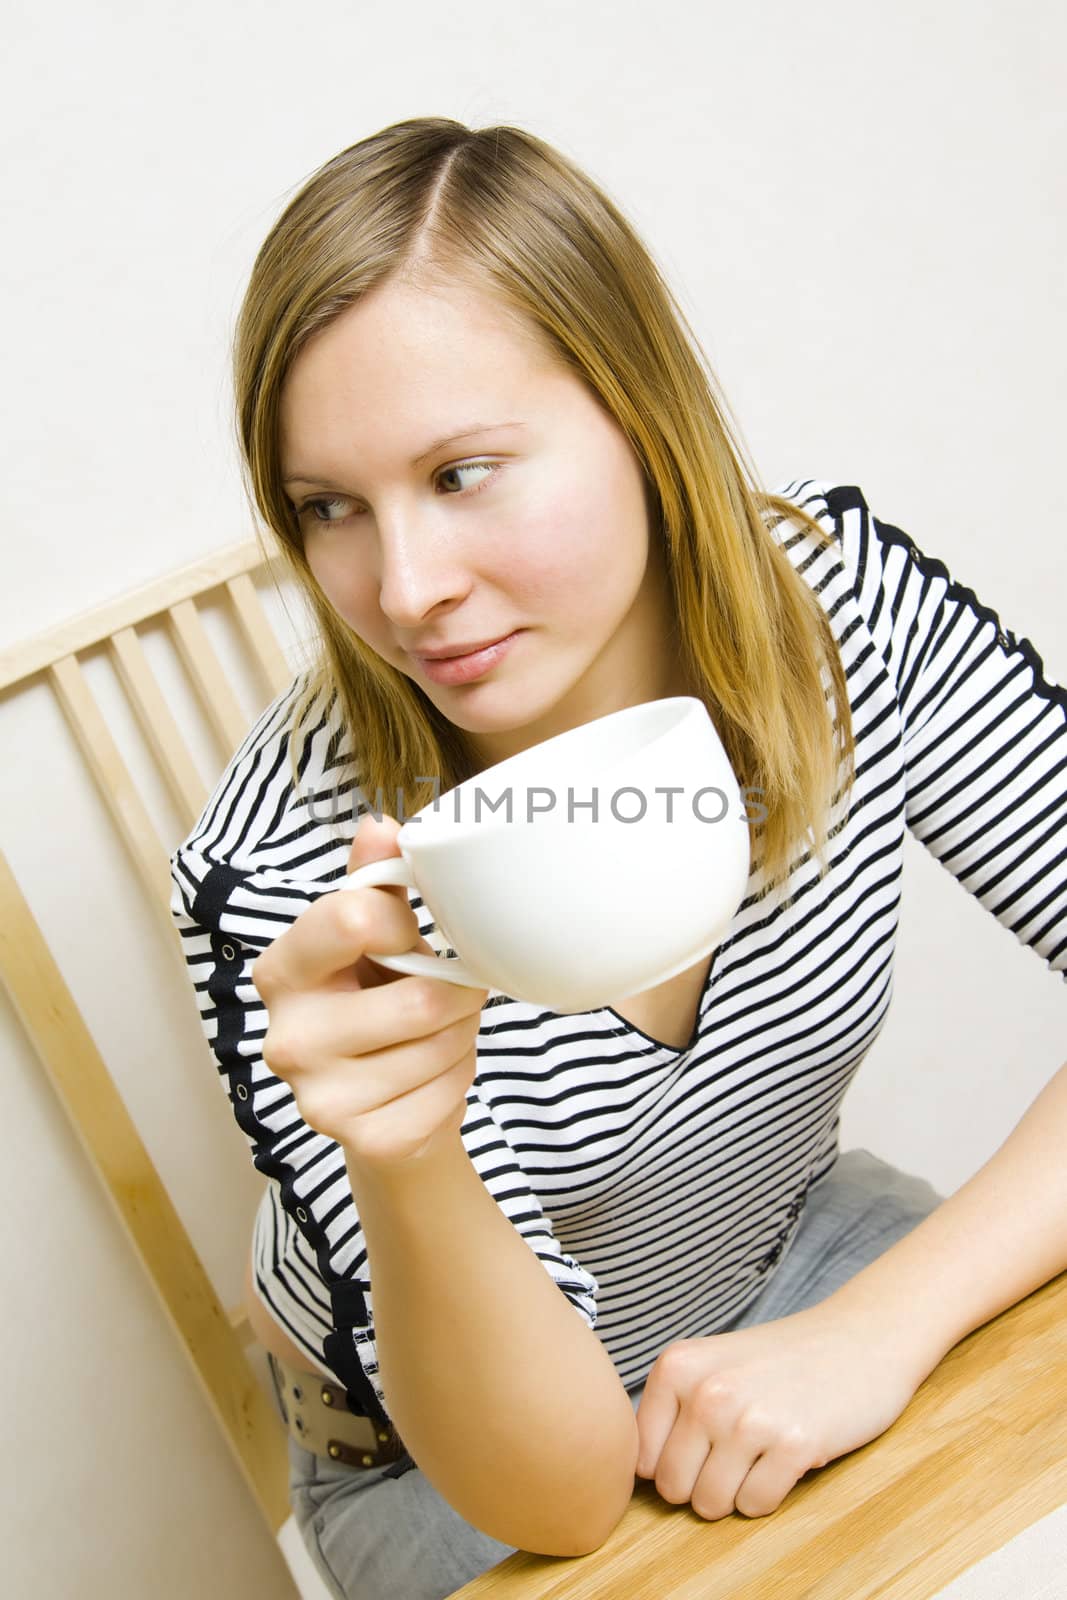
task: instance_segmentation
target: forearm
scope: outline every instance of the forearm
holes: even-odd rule
[[[949,1350],[966,1335],[1067,1268],[1067,1064],[1049,1082],[1003,1145],[972,1178],[907,1235],[825,1301],[823,1305],[882,1329],[899,1354],[914,1362],[916,1383],[920,1383]]]
[[[390,1415],[418,1466],[460,1515],[490,1536],[526,1550],[555,1555],[582,1555],[602,1543],[621,1516],[632,1494],[637,1448],[637,1424],[625,1389],[599,1339],[567,1300],[480,1181],[458,1136],[432,1154],[388,1175],[367,1171],[349,1158],[349,1176],[367,1243],[381,1379]]]

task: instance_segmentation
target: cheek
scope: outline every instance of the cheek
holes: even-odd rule
[[[636,506],[629,497],[605,495],[596,488],[583,487],[562,504],[511,523],[508,530],[507,557],[495,565],[503,586],[532,603],[577,614],[603,614],[630,600],[643,579],[648,553],[647,514],[642,496]]]
[[[374,604],[371,587],[352,560],[346,559],[338,541],[328,548],[325,543],[315,541],[309,547],[307,553],[308,565],[316,581],[334,610],[361,635],[366,635],[373,627]]]

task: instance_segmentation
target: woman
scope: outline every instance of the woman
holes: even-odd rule
[[[1064,790],[1064,692],[1046,684],[1038,655],[898,530],[873,517],[857,487],[804,480],[769,495],[743,459],[672,296],[625,218],[585,174],[528,132],[427,118],[394,125],[343,152],[306,182],[261,247],[241,311],[234,352],[239,428],[252,497],[314,609],[322,653],[254,726],[174,860],[174,913],[233,1110],[269,1182],[253,1238],[249,1314],[272,1359],[291,1433],[292,1504],[311,1553],[337,1596],[444,1597],[516,1548],[570,1556],[596,1549],[620,1519],[638,1475],[704,1518],[772,1513],[803,1474],[879,1435],[961,1336],[1061,1270],[1066,1076],[1059,1074],[996,1157],[950,1201],[864,1151],[838,1152],[839,1104],[888,1011],[905,825],[1057,972],[1067,968],[1067,886],[1046,816]],[[580,1018],[377,967],[364,956],[440,938],[418,896],[398,888],[329,893],[351,869],[396,850],[398,824],[433,794],[550,735],[627,705],[678,693],[701,697],[743,785],[763,792],[749,891],[716,954],[654,989]]]

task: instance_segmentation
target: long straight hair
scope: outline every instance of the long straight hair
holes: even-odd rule
[[[364,795],[411,795],[411,811],[435,797],[429,774],[446,790],[480,770],[463,731],[450,723],[413,681],[373,652],[334,611],[308,567],[296,513],[281,484],[279,401],[290,366],[307,341],[378,285],[393,277],[473,286],[520,316],[558,361],[583,380],[627,435],[645,473],[652,535],[663,542],[683,667],[709,709],[743,791],[758,793],[766,817],[753,831],[752,854],[766,891],[788,879],[794,851],[810,844],[825,874],[832,810],[854,778],[854,744],[844,668],[825,612],[770,530],[783,517],[829,544],[831,536],[807,513],[763,488],[737,439],[716,380],[678,304],[634,228],[595,182],[560,152],[527,131],[506,124],[474,130],[452,119],[427,117],[394,124],[340,152],[307,180],[273,225],[257,255],[238,317],[233,352],[237,426],[248,494],[275,537],[317,620],[317,642],[305,692],[294,710],[290,747],[295,784],[300,731],[306,714],[326,691],[352,741],[354,771]]]

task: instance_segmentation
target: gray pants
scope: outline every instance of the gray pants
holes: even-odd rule
[[[460,1518],[415,1466],[391,1478],[387,1467],[357,1470],[327,1461],[290,1441],[290,1494],[295,1518],[312,1559],[337,1600],[441,1600],[512,1553],[514,1548],[488,1537]],[[893,1244],[939,1204],[941,1198],[927,1181],[899,1172],[862,1148],[843,1153],[829,1175],[810,1194],[799,1225],[768,1286],[730,1326],[730,1330],[778,1319],[820,1302]],[[643,1384],[629,1391],[636,1412]]]

